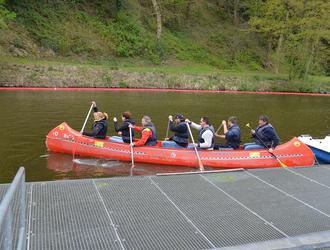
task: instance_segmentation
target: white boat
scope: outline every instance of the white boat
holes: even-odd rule
[[[330,135],[327,136],[323,139],[315,139],[311,137],[313,136],[307,135],[302,135],[298,137],[298,139],[310,147],[317,159],[319,163],[325,163],[330,164]]]

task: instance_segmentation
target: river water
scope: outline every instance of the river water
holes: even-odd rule
[[[232,115],[237,115],[241,129],[243,142],[248,142],[250,138],[249,132],[244,125],[249,122],[252,127],[256,126],[258,114],[267,114],[283,142],[302,134],[309,134],[315,137],[324,137],[330,133],[330,97],[322,96],[301,96],[245,94],[162,92],[106,91],[18,91],[0,91],[1,122],[0,137],[0,183],[11,182],[20,165],[25,166],[27,174],[27,181],[40,181],[62,179],[89,178],[134,175],[148,175],[163,172],[191,171],[191,168],[159,166],[144,164],[139,164],[132,170],[129,163],[97,159],[86,159],[78,158],[73,163],[71,155],[49,153],[45,146],[45,137],[50,130],[64,121],[76,130],[80,130],[90,106],[90,101],[95,100],[100,110],[107,112],[111,118],[108,134],[113,135],[112,116],[120,117],[121,112],[129,110],[133,113],[135,119],[140,123],[141,118],[144,114],[150,116],[157,127],[159,138],[165,138],[167,123],[167,118],[169,114],[181,113],[191,120],[198,122],[201,116],[208,115],[215,128],[219,126],[222,120]],[[92,122],[92,117],[85,128],[90,129]]]

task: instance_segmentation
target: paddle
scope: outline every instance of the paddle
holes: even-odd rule
[[[132,141],[132,129],[133,128],[129,127],[130,141],[131,152],[131,156],[132,168],[134,167],[134,155]]]
[[[187,127],[192,140],[193,144],[196,154],[196,157],[197,155],[200,171],[202,172],[204,171],[204,167],[200,158],[199,154],[195,145],[194,139],[189,125],[187,121],[186,123]]]
[[[219,131],[223,126],[223,124],[221,124],[218,128],[215,133],[217,134]]]
[[[80,132],[82,134],[86,125],[88,119],[90,114],[93,107],[93,104],[91,104],[91,106],[87,115],[84,123]]]
[[[272,152],[267,151],[280,163],[278,164],[282,165],[280,166],[285,168],[287,167],[276,155]],[[256,132],[255,135],[260,142],[265,146],[265,148],[269,149],[265,143],[260,138],[257,134]],[[250,129],[252,129],[249,123],[247,123],[246,126],[247,127]]]
[[[168,121],[166,133],[166,136],[164,140],[168,140],[168,136],[169,130],[170,121]]]

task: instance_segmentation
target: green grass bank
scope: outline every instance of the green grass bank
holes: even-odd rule
[[[290,36],[279,32],[270,38],[251,29],[250,21],[264,11],[263,1],[257,0],[253,1],[175,0],[157,0],[161,16],[162,32],[159,40],[156,39],[157,29],[156,11],[152,1],[132,0],[118,0],[114,1],[102,0],[90,1],[86,0],[48,1],[22,0],[0,0],[0,87],[7,87],[91,87],[168,88],[222,90],[274,91],[322,93],[330,93],[329,53],[327,40],[323,38],[316,43],[298,39],[296,44],[289,40]],[[299,5],[291,5],[291,18],[300,13]],[[303,74],[307,64],[309,74]],[[305,6],[307,13],[313,6]],[[300,31],[300,27],[295,27],[294,32]],[[283,1],[273,1],[280,5]],[[281,50],[277,49],[281,40]]]
[[[220,70],[214,67],[201,64],[185,64],[179,63],[166,66],[148,65],[141,61],[126,60],[100,63],[92,62],[81,62],[49,60],[34,60],[27,58],[19,58],[7,57],[1,59],[0,66],[0,87],[105,87],[112,88],[116,87],[123,88],[158,88],[212,90],[264,91],[281,92],[330,93],[330,78],[325,76],[321,77],[311,77],[307,83],[301,80],[288,80],[287,74],[274,74],[267,72]]]

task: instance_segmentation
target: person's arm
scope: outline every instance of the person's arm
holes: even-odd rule
[[[173,122],[170,122],[170,130],[174,132],[179,132],[183,133],[187,131],[187,127],[186,124],[180,124],[176,126],[175,126]]]
[[[276,133],[274,129],[272,128],[271,129],[270,128],[268,132],[269,136],[270,140],[271,138],[272,143],[271,148],[273,149],[277,148],[275,147],[278,146],[280,141],[279,138]]]
[[[222,122],[224,133],[224,135],[226,135],[228,131],[227,124],[225,120],[222,121]]]
[[[143,127],[134,126],[133,128],[135,130],[133,131],[140,132],[143,130]]]
[[[202,135],[203,140],[204,138],[204,143],[198,143],[198,146],[201,148],[210,148],[212,145],[213,133],[209,130],[205,131]]]
[[[92,101],[93,109],[94,114],[96,112],[98,112],[98,109],[95,101]]]
[[[197,124],[193,122],[191,122],[190,125],[192,128],[199,130],[202,128],[201,125]]]
[[[144,129],[142,132],[142,136],[141,139],[140,139],[132,144],[136,147],[140,146],[144,146],[148,139],[152,136],[152,132],[151,129],[147,128],[148,129]]]
[[[126,122],[124,122],[119,128],[118,123],[119,122],[115,122],[115,128],[116,132],[123,131],[123,130],[127,130],[128,129],[128,125],[130,125]]]
[[[95,124],[97,125],[93,126],[93,131],[91,132],[83,132],[83,135],[89,136],[93,136],[93,137],[97,135],[102,128],[103,130],[103,125],[101,124]]]
[[[114,127],[116,132],[117,132],[121,131],[119,130],[118,121],[116,121],[118,120],[114,121]]]

